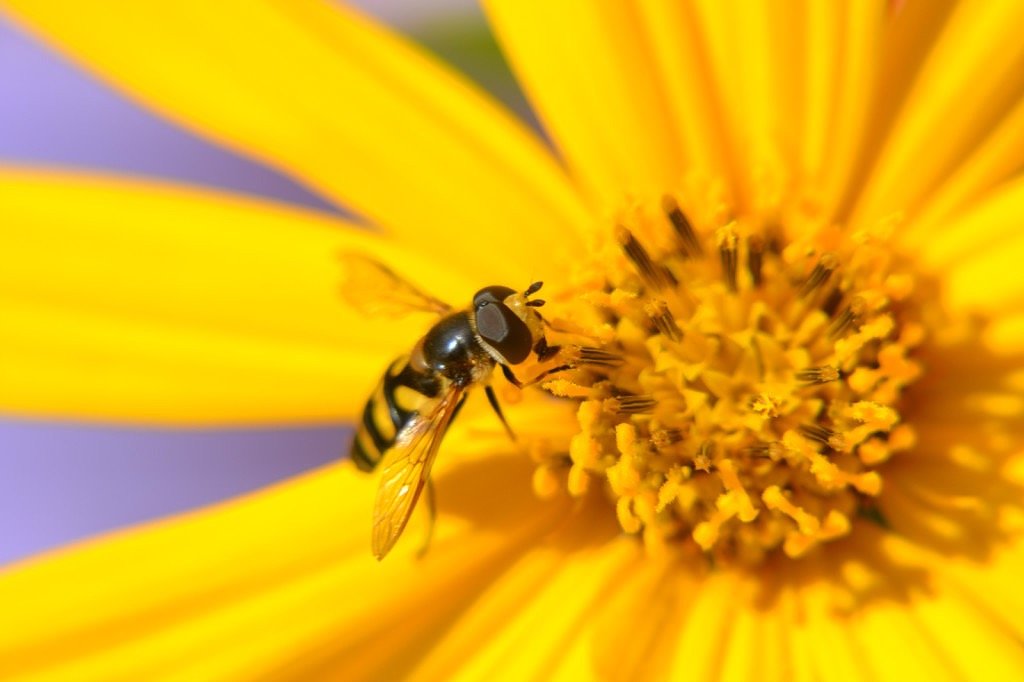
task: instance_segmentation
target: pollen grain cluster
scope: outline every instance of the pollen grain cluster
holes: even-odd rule
[[[913,444],[914,433],[899,417],[901,391],[921,373],[911,354],[924,337],[924,325],[914,318],[914,282],[886,246],[886,224],[871,233],[848,233],[840,228],[736,217],[717,210],[696,224],[672,196],[659,205],[634,207],[617,220],[596,266],[584,268],[573,293],[555,302],[551,323],[573,368],[542,384],[549,393],[578,401],[578,430],[565,451],[541,457],[534,484],[540,493],[562,481],[576,497],[599,485],[610,495],[623,531],[640,535],[652,552],[670,543],[693,542],[717,561],[755,564],[777,550],[796,558],[818,544],[849,534],[853,516],[870,512],[884,483],[881,468],[890,457]]]

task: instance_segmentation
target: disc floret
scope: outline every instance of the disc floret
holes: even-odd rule
[[[584,274],[585,287],[560,301],[561,316],[552,322],[575,347],[574,369],[543,385],[551,394],[578,400],[578,431],[564,452],[541,462],[545,491],[559,462],[565,462],[565,485],[577,497],[598,484],[609,492],[622,530],[641,535],[650,549],[691,541],[718,560],[755,563],[777,550],[796,558],[819,544],[849,534],[854,516],[870,508],[883,486],[883,465],[893,454],[913,444],[913,430],[900,419],[900,394],[921,372],[911,353],[924,337],[924,327],[913,318],[914,278],[902,271],[885,242],[885,225],[872,233],[850,234],[833,227],[792,230],[803,236],[788,239],[783,222],[719,216],[716,224],[696,226],[674,197],[666,197],[657,211],[640,206],[616,223],[600,264]]]

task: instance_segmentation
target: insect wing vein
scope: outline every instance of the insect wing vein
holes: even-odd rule
[[[451,311],[451,306],[425,293],[383,264],[362,254],[353,252],[341,252],[339,257],[345,269],[345,279],[342,289],[342,295],[351,306],[365,315],[398,317],[413,312],[430,312],[442,315]]]
[[[434,409],[422,418],[416,418],[399,434],[394,447],[385,454],[382,464],[381,479],[375,501],[372,537],[372,552],[379,559],[386,555],[397,541],[409,519],[430,472],[436,453],[463,396],[465,389],[453,386],[438,402]]]

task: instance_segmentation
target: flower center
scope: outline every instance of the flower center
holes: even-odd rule
[[[623,531],[638,534],[654,552],[672,543],[693,541],[716,561],[757,563],[779,549],[791,558],[848,533],[855,514],[876,515],[873,501],[883,486],[882,464],[915,441],[911,427],[900,423],[900,392],[921,373],[909,354],[924,339],[924,328],[911,303],[915,282],[885,244],[885,225],[872,233],[849,233],[834,227],[815,228],[796,219],[767,220],[708,216],[696,227],[674,198],[666,197],[660,207],[640,205],[624,213],[601,252],[600,264],[584,267],[576,290],[556,304],[552,327],[572,346],[575,368],[542,385],[555,396],[577,400],[579,429],[565,450],[542,455],[534,481],[539,493],[549,493],[563,483],[575,497],[600,484],[608,490]]]

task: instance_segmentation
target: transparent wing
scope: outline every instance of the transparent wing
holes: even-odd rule
[[[381,465],[381,478],[374,505],[372,539],[372,550],[375,557],[380,560],[391,550],[403,531],[427,480],[439,446],[465,393],[465,388],[452,387],[437,403],[429,413],[416,418],[399,433],[396,444],[385,455]]]
[[[338,255],[344,267],[344,280],[341,294],[352,307],[369,316],[388,316],[395,317],[418,311],[432,312],[441,315],[448,313],[452,309],[449,305],[423,292],[383,264],[363,254],[355,252],[343,252]]]

